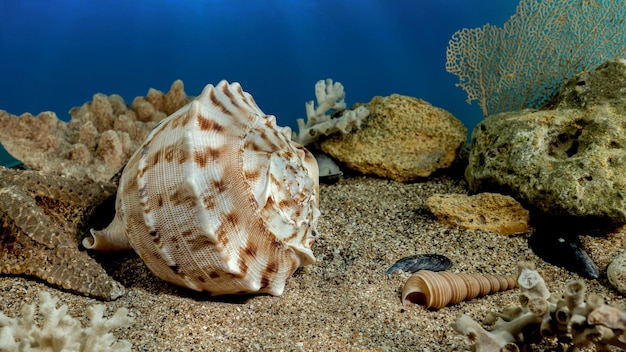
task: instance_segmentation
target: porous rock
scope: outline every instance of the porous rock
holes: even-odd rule
[[[626,138],[624,116],[609,106],[597,106],[592,109],[582,110],[519,111],[491,116],[482,121],[475,129],[472,136],[472,147],[465,176],[472,191],[495,191],[513,195],[519,200],[550,215],[603,218],[622,223],[626,221]]]
[[[361,128],[348,134],[333,136],[321,142],[321,147],[324,152],[343,163],[349,168],[365,174],[372,174],[402,182],[411,181],[431,175],[436,170],[449,167],[452,163],[465,143],[467,130],[463,124],[447,111],[436,107],[420,99],[396,94],[385,97],[376,96],[368,104],[370,116]]]
[[[626,60],[606,62],[593,71],[583,71],[566,82],[559,94],[544,106],[553,110],[525,110],[489,116],[477,125],[472,134],[472,146],[465,175],[472,191],[494,191],[511,194],[517,199],[549,215],[587,217],[619,223],[626,223],[626,127],[624,111],[626,104]]]
[[[618,291],[623,294],[626,294],[626,251],[624,251],[614,258],[607,268],[607,277],[612,286]]]
[[[616,61],[608,61],[593,70],[586,70],[582,71],[571,78],[564,84],[559,93],[543,106],[546,108],[553,109],[557,108],[564,109],[582,109],[600,104],[609,104],[621,111],[626,111],[626,60],[620,59]]]
[[[98,92],[93,97],[93,101],[71,109],[70,113],[72,117],[69,122],[60,121],[54,112],[47,111],[35,116],[28,112],[18,117],[0,109],[0,142],[11,155],[32,169],[47,172],[55,172],[80,178],[84,177],[96,181],[107,181],[120,170],[156,124],[172,112],[185,105],[190,100],[184,92],[182,81],[178,80],[173,83],[167,95],[151,88],[146,98],[139,97],[134,100],[132,106],[127,106],[120,95],[107,96]]]
[[[512,197],[495,193],[481,193],[470,196],[463,194],[434,194],[426,202],[428,208],[441,222],[467,229],[474,230],[478,229],[508,235],[529,232],[529,212],[525,209]]]

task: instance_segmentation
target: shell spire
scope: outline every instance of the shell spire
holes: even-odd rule
[[[171,283],[216,294],[267,292],[274,295],[281,295],[287,280],[299,266],[315,263],[315,259],[310,247],[315,240],[319,197],[317,163],[309,151],[291,140],[291,129],[277,126],[275,116],[263,114],[250,94],[244,92],[239,84],[222,81],[216,86],[207,85],[196,99],[161,122],[150,134],[131,158],[121,177],[116,202],[116,218],[106,230],[94,232],[94,239],[86,241],[98,250],[98,244],[119,243],[115,239],[122,229],[128,242],[154,274]]]
[[[454,273],[444,271],[440,272],[434,272],[427,270],[420,270],[412,275],[405,284],[402,294],[402,301],[404,306],[410,303],[417,303],[422,304],[427,308],[439,309],[449,304],[455,304],[465,300],[470,300],[477,297],[497,292],[511,289],[516,287],[516,277],[512,276],[491,275],[485,274],[476,274]]]

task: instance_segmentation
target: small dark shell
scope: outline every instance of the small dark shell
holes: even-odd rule
[[[556,266],[562,267],[568,270],[590,279],[598,279],[600,275],[598,267],[593,260],[585,251],[578,235],[574,234],[563,234],[541,231],[538,229],[528,240],[528,244],[535,254],[544,260]]]
[[[449,269],[452,265],[452,261],[445,256],[437,254],[418,254],[411,256],[405,257],[399,260],[388,269],[386,273],[390,275],[397,271],[402,271],[410,273],[414,273],[420,270],[443,271]]]

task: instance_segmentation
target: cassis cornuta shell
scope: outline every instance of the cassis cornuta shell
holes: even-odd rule
[[[133,248],[155,275],[169,282],[196,290],[205,290],[213,294],[250,293],[264,292],[280,296],[286,281],[298,267],[313,263],[315,259],[310,247],[316,236],[315,228],[318,216],[318,170],[314,157],[303,147],[291,140],[291,129],[277,127],[274,116],[264,114],[248,93],[244,92],[239,84],[222,81],[216,86],[208,85],[196,99],[161,122],[149,135],[127,164],[121,177],[116,200],[116,216],[110,225],[102,231],[92,231],[92,237],[83,240],[84,247],[103,250]]]

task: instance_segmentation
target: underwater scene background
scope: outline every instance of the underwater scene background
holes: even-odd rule
[[[321,79],[331,78],[342,83],[346,89],[348,106],[358,102],[367,102],[374,96],[396,93],[417,97],[448,110],[470,129],[483,117],[477,103],[468,106],[466,93],[455,85],[459,78],[445,71],[445,50],[451,35],[458,29],[480,27],[487,23],[500,26],[515,12],[517,1],[487,0],[378,0],[348,1],[326,0],[216,0],[90,1],[0,0],[0,108],[16,115],[28,112],[54,111],[61,120],[70,120],[69,109],[91,100],[94,93],[120,94],[129,105],[136,96],[144,96],[150,87],[166,91],[174,80],[182,78],[188,95],[197,95],[207,83],[217,84],[221,79],[240,82],[245,90],[251,93],[265,113],[275,115],[279,124],[296,127],[296,118],[305,117],[304,102],[314,99],[314,83]],[[0,153],[0,164],[9,165],[16,162],[2,149]]]

